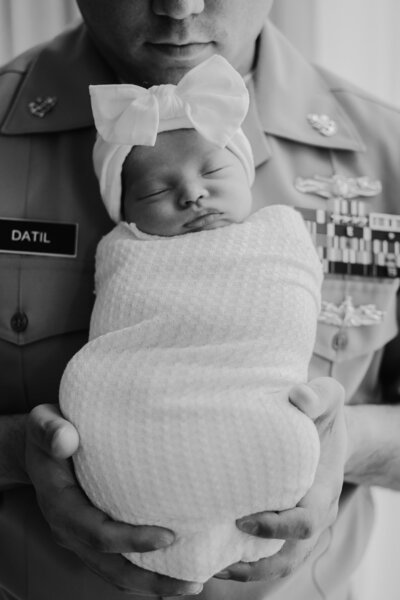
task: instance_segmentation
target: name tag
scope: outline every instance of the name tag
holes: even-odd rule
[[[4,253],[38,255],[43,255],[57,257],[76,257],[77,253],[78,233],[78,225],[69,223],[56,223],[44,221],[17,219],[0,218],[0,252]]]

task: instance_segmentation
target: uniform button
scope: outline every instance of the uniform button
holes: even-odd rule
[[[23,332],[27,329],[28,323],[28,319],[27,315],[23,312],[21,311],[17,311],[12,317],[10,321],[11,327],[15,333],[21,333]]]
[[[347,347],[348,343],[348,335],[346,331],[343,330],[338,332],[333,336],[332,341],[332,346],[335,351],[343,350]]]

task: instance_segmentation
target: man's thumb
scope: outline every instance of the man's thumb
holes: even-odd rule
[[[27,434],[32,442],[40,447],[43,451],[57,459],[65,459],[73,455],[79,447],[79,438],[78,433],[74,426],[68,421],[63,418],[57,405],[49,404],[45,404],[35,407],[30,413],[27,424]]]
[[[323,415],[336,409],[340,403],[344,402],[345,393],[342,385],[336,380],[329,377],[321,377],[312,380],[306,384],[300,384],[295,386],[290,390],[289,397],[290,402],[312,419],[315,420]]]

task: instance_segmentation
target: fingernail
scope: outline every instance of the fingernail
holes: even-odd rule
[[[167,533],[167,532],[158,536],[155,542],[155,547],[158,548],[162,548],[166,547],[170,545],[174,542],[175,538],[174,534],[172,533]]]
[[[239,528],[243,531],[249,534],[256,535],[258,530],[258,526],[256,522],[252,520],[246,519],[245,520],[239,521],[237,523]]]
[[[230,573],[228,570],[224,570],[222,571],[217,573],[214,577],[222,579],[230,579]]]
[[[185,591],[184,594],[185,595],[197,595],[202,591],[203,587],[203,585],[201,584],[193,584],[192,586],[188,586]]]

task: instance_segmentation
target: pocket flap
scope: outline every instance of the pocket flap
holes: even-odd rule
[[[1,274],[0,299],[0,337],[4,340],[15,344],[22,345],[60,334],[88,329],[94,299],[93,266],[92,262],[44,257],[15,257],[1,256],[0,270]],[[20,328],[13,327],[12,320],[16,312],[26,315],[27,321]]]
[[[314,353],[330,361],[341,362],[350,360],[359,356],[368,354],[382,347],[397,334],[398,329],[396,312],[397,302],[397,292],[399,285],[399,279],[387,280],[377,280],[358,278],[347,279],[327,277],[323,284],[322,299],[339,307],[346,297],[350,297],[355,309],[362,306],[371,305],[383,313],[383,318],[374,324],[345,327],[341,327],[321,322],[318,323],[316,343],[314,349]],[[341,338],[337,338],[339,331]]]

